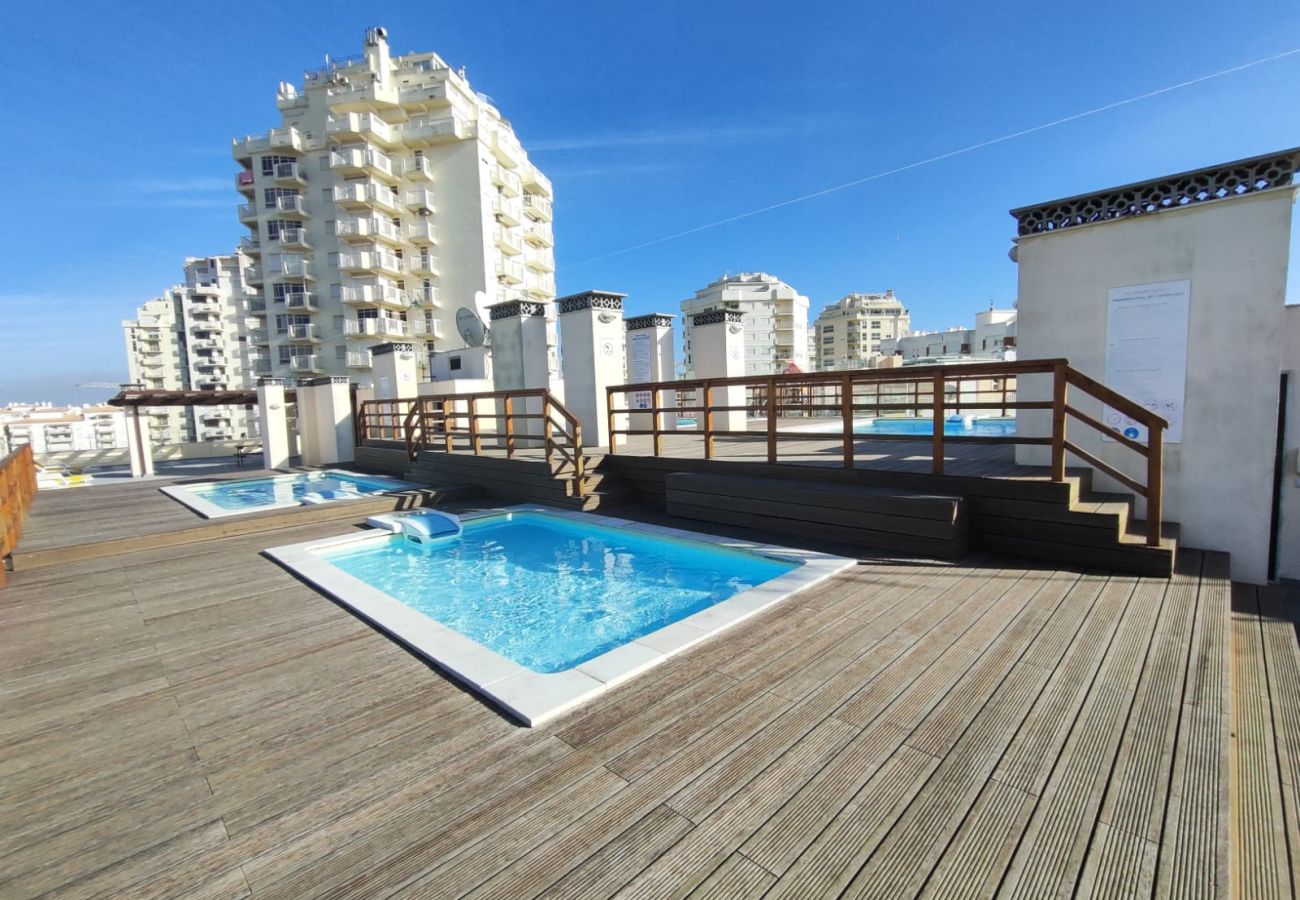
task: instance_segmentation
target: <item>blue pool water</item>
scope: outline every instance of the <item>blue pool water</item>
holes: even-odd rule
[[[854,433],[860,435],[917,434],[933,435],[932,418],[881,418],[868,422],[855,423]],[[1016,431],[1015,418],[977,418],[968,422],[961,420],[945,420],[944,425],[944,434],[954,436],[993,436],[1014,435]]]
[[[400,489],[404,484],[392,480],[364,477],[333,471],[303,473],[293,476],[277,476],[243,480],[228,481],[210,485],[189,488],[194,494],[225,510],[250,510],[286,503],[301,502],[304,495],[311,492],[336,491],[349,491],[362,495]]]
[[[582,523],[539,513],[514,513],[465,522],[462,535],[435,544],[429,554],[400,536],[321,554],[330,564],[459,633],[535,672],[561,672],[796,568],[796,564],[705,543]]]

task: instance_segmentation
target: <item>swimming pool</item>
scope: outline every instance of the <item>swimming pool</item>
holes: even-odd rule
[[[855,420],[853,433],[859,435],[933,435],[933,420],[929,418],[899,417],[884,417],[880,418]],[[948,436],[1007,436],[1016,434],[1016,421],[1014,417],[999,418],[951,417],[944,421],[944,434]],[[841,433],[841,427],[837,420],[836,424],[812,426],[807,430],[821,433]]]
[[[464,518],[462,534],[430,542],[427,552],[400,533],[373,532],[267,550],[267,554],[531,725],[553,717],[854,563],[834,556],[727,539],[586,514],[527,506]]]
[[[292,474],[162,487],[162,492],[184,504],[207,519],[316,503],[353,499],[414,487],[408,483],[385,477],[359,474],[341,470],[325,470]]]

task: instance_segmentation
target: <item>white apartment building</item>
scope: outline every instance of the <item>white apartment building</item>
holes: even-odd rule
[[[422,371],[428,372],[428,353],[464,346],[455,326],[456,311],[467,306],[488,322],[487,306],[519,298],[547,304],[552,372],[558,376],[557,353],[551,183],[528,159],[510,125],[487,96],[474,91],[465,76],[431,52],[391,57],[384,28],[368,29],[362,54],[305,72],[302,87],[281,81],[277,99],[282,124],[266,133],[234,140],[232,154],[242,167],[235,185],[245,197],[238,219],[250,229],[240,248],[254,259],[244,277],[265,309],[269,373],[280,377],[346,375],[368,384],[371,346],[396,340],[415,343]]]
[[[268,339],[263,318],[251,307],[262,299],[250,297],[241,278],[250,261],[238,253],[223,256],[187,258],[184,264],[185,281],[139,307],[136,319],[123,322],[130,381],[154,390],[217,390],[254,388],[258,374],[269,374]],[[209,406],[192,408],[160,407],[147,409],[151,442],[160,443],[231,440],[257,435],[257,412],[243,407]]]
[[[741,312],[744,337],[746,375],[781,374],[792,363],[802,371],[809,371],[807,327],[809,300],[790,285],[767,273],[742,273],[735,275],[725,275],[697,292],[694,297],[680,303],[683,316],[683,345],[685,378],[694,378],[692,344],[693,316],[717,310],[735,310]]]
[[[120,448],[127,446],[126,419],[123,410],[110,406],[54,406],[48,403],[12,404],[0,408],[0,457],[23,444],[30,444],[34,453],[41,454],[68,451],[89,451]]]
[[[818,370],[840,370],[872,367],[883,352],[883,343],[906,333],[910,325],[910,313],[890,289],[882,293],[851,293],[824,308],[815,321],[813,330],[817,349],[815,360]]]
[[[947,362],[967,359],[982,360],[1014,360],[1016,356],[1016,309],[1002,310],[991,308],[976,314],[975,327],[970,329],[957,327],[941,331],[909,332],[893,340],[883,342],[881,350],[884,355],[901,357],[903,364],[916,364],[920,362]]]

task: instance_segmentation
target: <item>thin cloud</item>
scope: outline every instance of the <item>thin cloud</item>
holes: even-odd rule
[[[609,133],[528,141],[529,150],[552,151],[565,151],[623,147],[650,147],[712,142],[737,141],[786,135],[807,130],[806,126],[788,124],[776,126],[700,126],[681,129]]]
[[[234,178],[213,177],[166,178],[142,179],[126,182],[124,186],[129,191],[153,194],[181,194],[222,192],[234,198]]]

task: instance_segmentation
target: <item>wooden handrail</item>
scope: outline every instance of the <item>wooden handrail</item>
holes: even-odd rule
[[[31,445],[26,443],[16,448],[0,460],[0,587],[4,587],[5,579],[4,560],[12,554],[22,534],[26,516],[37,490],[35,461]]]
[[[1007,443],[1050,446],[1049,476],[1060,483],[1066,479],[1068,454],[1114,478],[1147,501],[1147,543],[1159,545],[1163,484],[1163,432],[1168,422],[1141,405],[1069,366],[1068,360],[1055,358],[948,365],[907,366],[902,368],[697,379],[626,384],[607,388],[610,453],[616,453],[619,435],[651,434],[653,456],[664,454],[659,413],[695,413],[698,417],[694,434],[702,435],[704,459],[715,458],[717,438],[746,437],[765,440],[769,464],[779,459],[779,439],[790,437],[808,438],[807,434],[780,431],[779,419],[782,412],[839,414],[843,465],[855,466],[853,422],[855,411],[900,412],[929,417],[935,424],[926,435],[873,435],[873,440],[927,441],[931,444],[932,472],[943,475],[945,443]],[[1024,410],[1051,410],[1050,437],[1004,436],[946,436],[942,424],[947,414],[983,409],[1000,411],[1004,415]],[[1066,426],[1069,418],[1144,458],[1144,473],[1138,479],[1081,447]],[[1070,388],[1116,410],[1147,429],[1146,443],[1106,427],[1100,419],[1071,404]],[[616,402],[618,397],[645,392],[652,396],[652,428],[618,428],[618,418],[639,412]],[[742,411],[765,418],[764,427],[754,431],[730,431],[715,427],[715,413]],[[1049,375],[1052,379],[1051,400],[1020,400],[1017,390],[1020,375]],[[659,391],[675,391],[676,407],[660,410]],[[726,390],[739,387],[747,389],[746,403],[726,400]],[[870,385],[859,399],[854,390]]]

